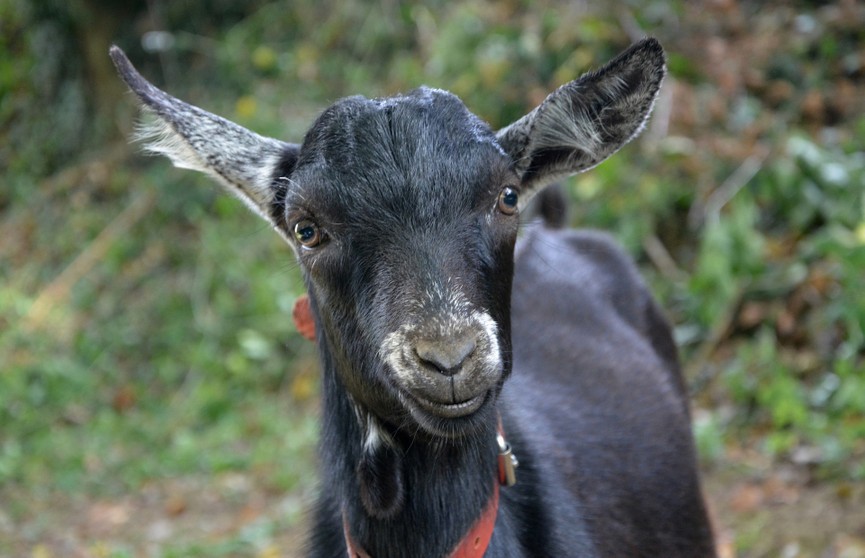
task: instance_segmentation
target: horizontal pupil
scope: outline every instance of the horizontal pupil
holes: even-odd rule
[[[504,203],[509,206],[516,206],[518,197],[515,192],[511,191],[512,192],[506,192],[503,198]]]

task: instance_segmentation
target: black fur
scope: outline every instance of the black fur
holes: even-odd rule
[[[292,144],[286,144],[279,158],[271,177],[271,189],[273,196],[268,208],[268,213],[271,220],[279,226],[286,228],[282,221],[285,211],[286,197],[290,183],[289,178],[296,167],[299,154],[299,146]]]
[[[497,479],[497,415],[520,462],[517,485],[502,489],[497,521],[486,557],[713,557],[712,535],[699,485],[685,389],[670,329],[632,264],[606,235],[533,225],[517,246],[519,219],[512,200],[518,193],[521,205],[551,179],[595,165],[633,137],[644,124],[664,73],[663,51],[655,40],[642,41],[604,68],[560,88],[528,115],[496,134],[448,92],[422,88],[400,97],[376,100],[353,97],[337,102],[316,120],[300,146],[261,137],[159,91],[138,75],[118,48],[111,51],[124,79],[166,124],[159,132],[176,135],[155,146],[181,164],[211,173],[280,231],[297,252],[309,292],[323,372],[322,476],[306,554],[325,558],[345,556],[344,521],[355,539],[373,558],[447,556],[486,507]],[[421,341],[457,363],[444,374],[420,355]],[[315,225],[320,242],[306,247],[291,234],[295,223]],[[551,195],[542,212],[555,227],[564,219],[563,198]]]
[[[568,205],[565,192],[560,184],[553,184],[540,191],[537,197],[536,204],[538,213],[546,225],[551,228],[562,228],[568,225]]]
[[[387,519],[396,515],[403,507],[405,492],[403,484],[403,466],[400,450],[387,443],[373,450],[362,452],[357,468],[357,478],[361,501],[367,513],[378,519]]]

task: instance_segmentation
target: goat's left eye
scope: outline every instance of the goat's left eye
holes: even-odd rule
[[[497,205],[499,211],[506,215],[513,215],[517,210],[519,194],[514,188],[506,187],[502,189],[499,195]]]
[[[312,248],[318,245],[322,240],[323,234],[318,225],[310,219],[304,219],[294,224],[293,232],[296,240],[303,246],[307,248]]]

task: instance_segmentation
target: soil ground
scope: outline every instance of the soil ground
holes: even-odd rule
[[[270,530],[260,544],[251,543],[239,553],[267,558],[300,556],[305,528],[304,513],[313,491],[275,495],[257,486],[251,477],[234,473],[210,480],[200,479],[169,480],[150,484],[137,493],[116,498],[94,499],[53,495],[30,500],[28,516],[16,522],[0,506],[0,538],[8,537],[5,551],[11,557],[54,558],[97,558],[117,555],[114,549],[124,549],[129,556],[165,556],[167,548],[203,548],[225,541],[244,540],[243,531]],[[780,471],[767,478],[744,478],[733,471],[713,470],[704,475],[705,487],[718,528],[719,558],[746,557],[777,557],[854,558],[865,557],[865,485],[845,483],[809,483],[801,473]],[[5,501],[15,500],[15,494],[7,490]],[[184,551],[174,551],[177,556],[186,555]]]

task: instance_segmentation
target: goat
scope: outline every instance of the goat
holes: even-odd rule
[[[644,38],[600,69],[558,88],[530,113],[496,133],[453,94],[425,87],[391,98],[346,97],[329,107],[315,120],[300,145],[267,138],[170,96],[143,79],[116,45],[109,51],[119,73],[156,120],[145,132],[149,151],[166,155],[177,165],[209,174],[269,223],[294,248],[307,288],[322,368],[321,489],[314,507],[307,552],[311,556],[437,557],[450,556],[527,557],[702,557],[714,555],[713,537],[699,483],[687,397],[670,328],[630,260],[605,234],[529,226],[518,242],[519,215],[533,195],[555,180],[592,168],[636,136],[645,124],[665,73],[665,55],[658,41]],[[514,470],[508,446],[519,458],[519,482],[499,491]]]

